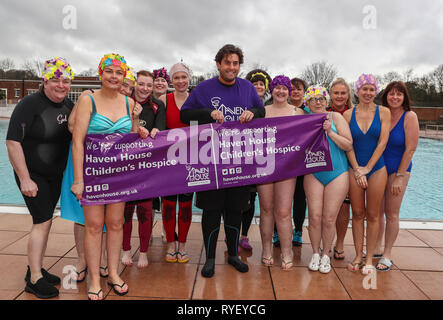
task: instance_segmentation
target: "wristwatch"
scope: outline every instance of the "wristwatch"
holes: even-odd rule
[[[406,174],[402,174],[397,172],[396,175],[398,177],[404,177],[405,175]]]

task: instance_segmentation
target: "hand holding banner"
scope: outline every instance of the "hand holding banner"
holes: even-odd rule
[[[221,124],[216,123],[162,131],[154,138],[140,139],[137,134],[113,134],[105,135],[95,134],[87,135],[85,141],[84,180],[86,185],[81,205],[98,205],[110,203],[123,202],[177,194],[273,182],[315,172],[332,170],[328,141],[323,129],[323,123],[326,118],[326,114],[309,115],[258,119],[242,124],[238,121]]]

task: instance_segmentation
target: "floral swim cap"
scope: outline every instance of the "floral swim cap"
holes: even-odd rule
[[[307,107],[309,107],[308,102],[311,98],[313,98],[318,95],[321,95],[326,98],[327,103],[329,103],[330,99],[329,93],[328,92],[326,88],[320,85],[312,85],[314,86],[310,86],[306,91],[304,97],[304,105]]]
[[[55,57],[55,58],[45,61],[44,67],[41,75],[43,80],[48,80],[52,78],[56,78],[58,79],[63,78],[71,80],[74,78],[74,74],[69,63],[63,58],[59,57]]]
[[[123,56],[122,56],[118,54],[113,53],[109,54],[105,54],[102,59],[101,59],[98,67],[98,71],[100,79],[102,75],[105,68],[112,65],[121,67],[124,73],[124,77],[126,77],[126,75],[128,67],[126,61]]]
[[[132,68],[128,66],[127,68],[126,75],[123,80],[124,84],[127,80],[130,80],[134,82],[134,86],[136,86],[137,83],[136,74]]]

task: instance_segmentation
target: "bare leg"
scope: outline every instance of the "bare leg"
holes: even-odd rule
[[[76,266],[76,271],[79,272],[83,271],[86,267],[87,266],[86,262],[84,246],[85,228],[82,224],[74,223],[74,235],[78,260]],[[76,280],[81,280],[85,278],[87,273],[83,273],[79,275],[75,274],[74,276]]]
[[[336,222],[336,231],[337,237],[336,244],[336,248],[338,252],[343,252],[344,250],[344,241],[348,227],[350,218],[350,205],[346,203],[343,203],[339,211]],[[337,256],[340,257],[345,257],[343,256],[345,255],[341,254]]]
[[[125,203],[115,203],[106,205],[105,220],[106,227],[107,231],[107,256],[109,272],[109,279],[111,283],[121,285],[123,284],[123,280],[120,277],[118,273],[118,268],[123,238],[123,231],[124,209]],[[122,289],[116,285],[115,289],[120,292],[124,292],[128,290],[128,286],[125,284]]]
[[[296,182],[296,178],[286,179],[288,180],[279,181],[274,183],[274,218],[276,223],[281,245],[282,258],[285,262],[292,261],[293,257],[292,244],[292,222],[291,211],[294,191]]]
[[[304,187],[308,205],[308,218],[309,222],[308,229],[310,239],[314,255],[315,253],[319,254],[319,251],[322,234],[322,216],[324,192],[324,186],[311,174],[304,176]]]
[[[39,224],[33,224],[29,237],[28,244],[28,262],[30,267],[31,275],[31,282],[34,283],[38,281],[42,277],[41,270],[43,263],[43,258],[45,251],[48,239],[50,229],[52,225],[52,219],[47,221]]]
[[[352,229],[354,245],[356,253],[356,257],[354,258],[353,263],[361,263],[363,255],[364,233],[364,219],[366,214],[365,201],[365,190],[360,187],[357,183],[354,176],[352,169],[350,169],[348,174],[349,178],[349,193],[351,202],[352,210]]]
[[[105,277],[108,276],[107,257],[106,251],[107,245],[106,247],[107,237],[106,232],[103,232],[102,237],[102,250],[101,255],[100,270],[100,274]]]
[[[385,247],[383,256],[388,259],[391,259],[391,251],[395,241],[398,235],[399,229],[399,214],[402,200],[404,196],[409,179],[409,174],[402,178],[403,184],[402,191],[399,195],[395,196],[391,193],[390,189],[395,178],[395,175],[391,175],[388,180],[387,190],[386,193],[387,195],[385,203],[386,221]]]
[[[375,250],[375,254],[379,254],[379,253],[383,252],[382,249],[383,236],[385,231],[385,201],[387,189],[386,189],[384,193],[384,196],[381,202],[380,208],[379,221],[379,231],[376,244]]]
[[[387,173],[385,168],[383,168],[375,172],[374,172],[368,181],[368,187],[366,192],[367,198],[367,214],[366,218],[367,224],[367,229],[366,240],[367,252],[366,265],[373,265],[373,262],[372,262],[378,235],[379,227],[378,217],[381,204],[386,186],[387,180]]]
[[[97,292],[101,289],[99,269],[100,265],[101,252],[102,234],[104,222],[104,206],[84,206],[83,209],[85,217],[85,229],[84,246],[86,261],[88,266],[90,279],[89,287],[88,291],[93,292]],[[98,299],[98,297],[91,296],[92,299]]]
[[[274,208],[274,188],[272,183],[259,185],[258,184],[257,189],[259,197],[260,209],[260,231],[262,242],[262,249],[263,247],[262,257],[266,259],[272,258],[272,238],[274,226],[274,218],[273,214]],[[272,260],[269,260],[269,263],[272,264]]]
[[[348,173],[346,172],[341,175],[332,181],[325,187],[324,192],[323,208],[322,219],[322,233],[323,253],[328,254],[332,246],[335,234],[335,229],[334,229],[338,213],[348,192],[349,186],[349,182]]]

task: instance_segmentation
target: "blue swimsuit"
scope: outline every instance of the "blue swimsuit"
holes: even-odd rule
[[[381,122],[379,112],[379,106],[377,105],[373,120],[370,127],[365,135],[357,124],[355,113],[356,107],[353,108],[352,115],[349,127],[353,138],[353,145],[354,151],[358,165],[362,167],[366,166],[373,154],[378,144],[378,142],[381,132]],[[369,181],[371,175],[376,171],[384,167],[385,165],[383,154],[376,163],[373,168],[366,176],[368,181]]]
[[[74,180],[74,176],[72,156],[72,145],[71,143],[67,164],[62,183],[62,188],[60,200],[61,210],[61,217],[68,220],[84,225],[84,216],[82,208],[79,202],[70,189]],[[90,96],[92,103],[92,112],[87,134],[93,134],[128,133],[131,131],[132,123],[130,116],[128,100],[126,96],[126,103],[127,115],[114,122],[113,122],[107,117],[97,113],[95,102],[91,94]]]
[[[329,184],[332,181],[343,173],[348,171],[348,167],[346,155],[344,151],[338,147],[332,139],[328,135],[328,140],[329,144],[333,170],[329,171],[325,171],[314,173],[313,174],[317,180],[318,180],[325,186]],[[333,115],[331,111],[330,115],[331,123],[331,128],[333,132],[338,133],[333,121]]]
[[[388,175],[397,172],[401,162],[405,149],[405,141],[404,120],[406,113],[405,111],[402,116],[395,126],[390,132],[390,136],[385,150],[383,154],[384,159]],[[411,162],[406,172],[411,172],[412,162]]]

